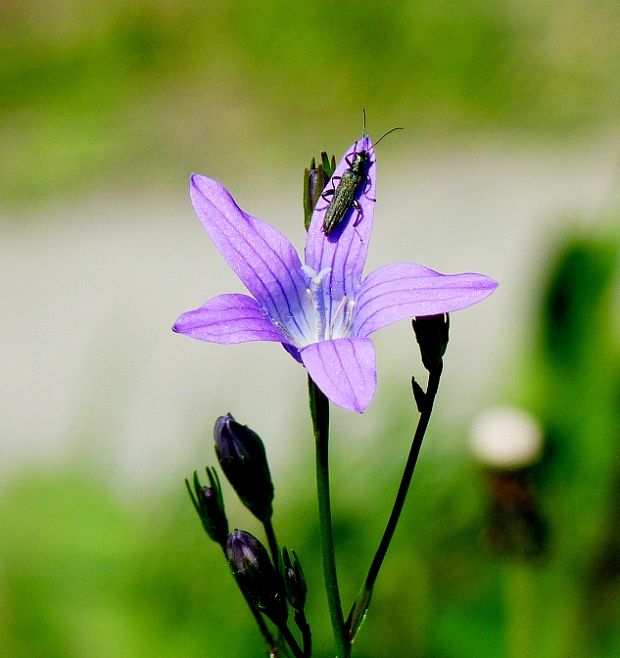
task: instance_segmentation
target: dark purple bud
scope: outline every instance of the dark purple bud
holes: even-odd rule
[[[442,360],[448,345],[449,337],[449,314],[438,314],[440,315],[423,316],[419,316],[412,320],[412,325],[419,346],[424,367],[429,371],[442,367]]]
[[[228,522],[226,517],[219,479],[215,470],[207,467],[206,471],[210,486],[203,486],[200,482],[196,470],[193,475],[193,492],[188,479],[185,480],[186,486],[194,507],[200,518],[204,529],[210,538],[222,546],[225,546],[228,534]]]
[[[266,456],[264,445],[260,437],[248,427],[237,422],[230,413],[217,419],[214,428],[215,451],[223,471],[245,506],[263,523],[271,518],[274,489]]]
[[[281,579],[273,566],[266,550],[257,538],[247,532],[235,529],[228,537],[226,548],[227,557],[233,574],[240,588],[252,604],[279,626],[285,623],[288,615],[285,595],[283,589]]]
[[[280,569],[284,583],[287,598],[294,609],[300,612],[304,610],[307,592],[307,586],[301,565],[294,550],[289,551],[284,547],[281,552],[281,560]]]

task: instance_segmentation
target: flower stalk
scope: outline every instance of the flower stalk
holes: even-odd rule
[[[423,390],[412,376],[412,387],[414,396],[420,415],[412,441],[408,457],[392,509],[382,537],[357,598],[347,618],[346,627],[349,643],[353,642],[366,616],[375,583],[393,537],[404,506],[433,408],[435,398],[437,394],[443,368],[443,357],[448,341],[449,320],[447,316],[434,316],[427,318],[421,318],[413,321],[413,327],[419,344],[423,362],[429,373],[426,391]]]
[[[352,643],[365,618],[375,583],[393,537],[404,506],[427,427],[429,423],[442,372],[441,365],[430,371],[428,385],[425,394],[425,407],[420,416],[412,441],[409,453],[392,510],[379,545],[369,568],[363,585],[347,619],[347,627],[348,639]]]
[[[338,657],[343,658],[350,656],[350,645],[346,633],[337,575],[331,511],[329,476],[329,456],[328,452],[329,432],[329,401],[310,377],[308,377],[310,410],[312,419],[316,453],[316,472],[317,494],[319,514],[320,541],[325,588],[334,638]]]

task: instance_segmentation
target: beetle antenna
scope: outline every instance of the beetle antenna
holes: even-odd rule
[[[401,127],[395,127],[384,133],[373,145],[375,147],[381,142],[383,138],[395,131],[399,130],[403,130],[403,128]]]

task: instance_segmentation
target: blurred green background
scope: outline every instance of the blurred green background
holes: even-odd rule
[[[414,260],[444,271],[480,270],[501,281],[501,288],[481,306],[455,316],[440,398],[406,508],[354,655],[361,657],[608,657],[620,655],[620,424],[618,166],[620,162],[620,5],[614,1],[276,2],[119,2],[5,0],[0,9],[0,298],[5,313],[0,332],[4,381],[0,391],[0,650],[2,656],[260,656],[260,639],[216,547],[205,540],[183,486],[183,478],[215,460],[209,440],[214,418],[228,411],[257,430],[266,442],[276,486],[276,528],[281,539],[298,551],[311,585],[309,611],[319,657],[332,655],[317,549],[311,436],[306,410],[304,373],[273,345],[225,347],[195,343],[169,333],[174,317],[213,295],[241,289],[202,231],[186,198],[187,175],[194,170],[225,181],[244,209],[271,222],[302,245],[301,173],[323,147],[339,155],[361,134],[363,106],[372,136],[398,125],[406,128],[380,144],[379,199],[368,270],[389,261]],[[333,444],[335,522],[344,600],[352,601],[367,567],[393,497],[416,418],[408,378],[423,375],[409,328],[401,325],[378,334],[379,388],[376,401],[363,417],[335,410]],[[489,502],[488,482],[467,451],[467,429],[478,410],[510,401],[535,414],[546,433],[545,456],[530,475],[548,531],[546,548],[535,558],[495,551],[484,541]],[[260,531],[225,489],[232,525]]]

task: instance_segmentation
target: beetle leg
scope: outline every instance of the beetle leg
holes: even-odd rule
[[[361,206],[355,198],[352,203],[353,207],[356,209],[357,213],[356,217],[353,223],[354,227],[358,225],[360,225],[359,224],[363,218],[363,211]]]
[[[325,190],[320,194],[320,198],[322,198],[327,201],[326,197],[331,196],[335,194],[336,188],[332,186],[332,188]],[[319,208],[317,203],[315,210],[322,211],[329,207],[329,203],[323,207]],[[332,178],[332,181],[341,179],[341,177]]]
[[[367,191],[370,189],[371,185],[371,181],[369,177],[367,177],[366,185],[365,186],[362,193],[368,201],[376,202],[376,198],[372,198],[367,195]]]

